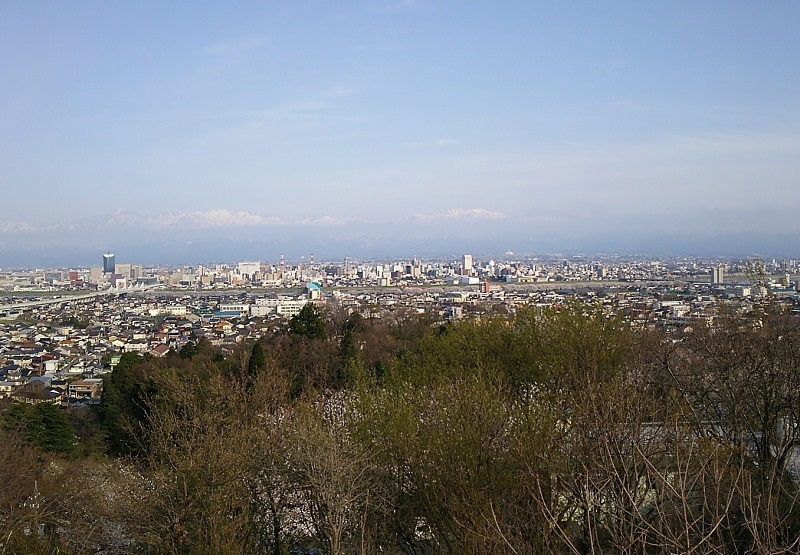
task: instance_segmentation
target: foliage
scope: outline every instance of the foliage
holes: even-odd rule
[[[289,324],[289,333],[311,339],[323,340],[327,338],[328,333],[326,324],[321,311],[314,303],[307,303],[302,308],[299,313],[291,318]]]
[[[253,346],[248,360],[247,369],[247,376],[249,380],[253,380],[257,378],[258,375],[266,369],[267,363],[267,359],[262,344],[256,341]]]
[[[800,548],[800,325],[789,315],[768,308],[743,315],[721,311],[712,325],[696,324],[692,333],[678,337],[656,330],[634,330],[596,306],[573,304],[441,325],[404,315],[379,320],[318,312],[317,308],[255,343],[243,343],[224,360],[201,341],[188,356],[149,360],[127,354],[109,376],[96,422],[90,412],[70,414],[52,405],[12,405],[3,413],[0,471],[7,488],[0,493],[0,530],[16,552],[287,553],[294,547],[337,554],[574,553],[794,553]],[[98,422],[107,433],[108,458],[74,460],[99,440]],[[23,533],[34,522],[47,524],[43,537]]]
[[[193,357],[193,356],[197,354],[197,346],[194,342],[190,341],[181,347],[181,348],[178,352],[179,357],[183,359],[189,359]]]
[[[103,381],[103,391],[99,413],[100,419],[108,438],[108,453],[114,456],[134,454],[141,446],[139,439],[139,430],[146,417],[143,400],[149,385],[139,368],[145,361],[140,355],[133,353],[125,353],[110,374],[106,375]]]
[[[219,375],[207,378],[171,372],[161,374],[157,379],[156,394],[146,398],[149,450],[145,463],[146,472],[155,485],[149,496],[148,519],[159,533],[162,549],[170,553],[244,553],[252,543],[250,519],[250,492],[245,478],[253,474],[248,467],[254,462],[249,432],[254,423],[244,401],[246,394],[241,388],[227,382]]]
[[[70,326],[74,327],[78,329],[84,329],[89,328],[90,322],[84,319],[80,319],[77,317],[72,317],[68,318],[65,318],[60,321],[60,324],[64,326]]]
[[[75,434],[66,413],[57,406],[48,402],[42,402],[34,405],[23,403],[16,403],[9,408],[3,416],[4,429],[18,434],[27,441],[45,451],[66,454],[75,454],[77,445]]]

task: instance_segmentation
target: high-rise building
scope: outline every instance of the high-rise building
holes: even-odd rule
[[[115,264],[114,274],[118,274],[127,279],[131,278],[132,264]]]
[[[464,254],[462,262],[462,275],[471,275],[473,267],[473,262],[472,255],[468,254]]]
[[[90,283],[97,284],[103,279],[103,275],[102,268],[98,267],[93,267],[90,271]]]
[[[724,281],[724,270],[722,266],[717,267],[712,267],[712,284],[722,284]]]
[[[239,262],[237,266],[237,272],[240,279],[251,282],[261,278],[261,264],[259,260],[255,262]]]
[[[115,255],[109,252],[103,255],[103,273],[107,274],[111,274],[115,273]]]

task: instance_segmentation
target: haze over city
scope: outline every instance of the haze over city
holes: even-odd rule
[[[111,249],[146,263],[275,258],[316,252],[319,256],[400,256],[457,253],[592,251],[666,254],[798,256],[800,143],[798,3],[571,3],[567,4],[376,1],[215,4],[210,2],[7,2],[0,6],[0,54],[2,121],[0,128],[0,265],[96,264],[97,253]]]

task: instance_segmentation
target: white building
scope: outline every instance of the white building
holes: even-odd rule
[[[248,304],[236,303],[238,304],[220,304],[219,308],[220,312],[228,313],[239,312],[241,316],[247,316],[250,312],[250,305]]]
[[[261,266],[261,262],[239,262],[237,269],[239,274],[243,277],[251,281],[252,281],[256,278],[257,274],[260,276]]]
[[[306,299],[300,299],[296,300],[290,301],[285,301],[280,304],[276,307],[276,313],[280,315],[289,317],[294,316],[300,313],[301,309],[307,304],[308,300]]]
[[[180,305],[173,305],[151,309],[149,311],[150,316],[168,315],[171,316],[186,316],[188,313],[187,307]]]
[[[462,260],[462,271],[463,275],[471,275],[473,268],[473,260],[472,255],[468,254],[464,254]]]
[[[255,304],[250,307],[250,315],[253,317],[262,317],[277,313],[276,312],[276,307],[272,306],[262,305]]]

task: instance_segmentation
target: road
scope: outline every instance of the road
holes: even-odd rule
[[[118,288],[111,288],[100,291],[96,291],[87,293],[61,295],[45,299],[0,305],[0,317],[6,317],[16,314],[20,314],[36,307],[87,300],[103,296],[144,292],[156,286],[150,286],[146,287],[137,287],[117,289]]]

